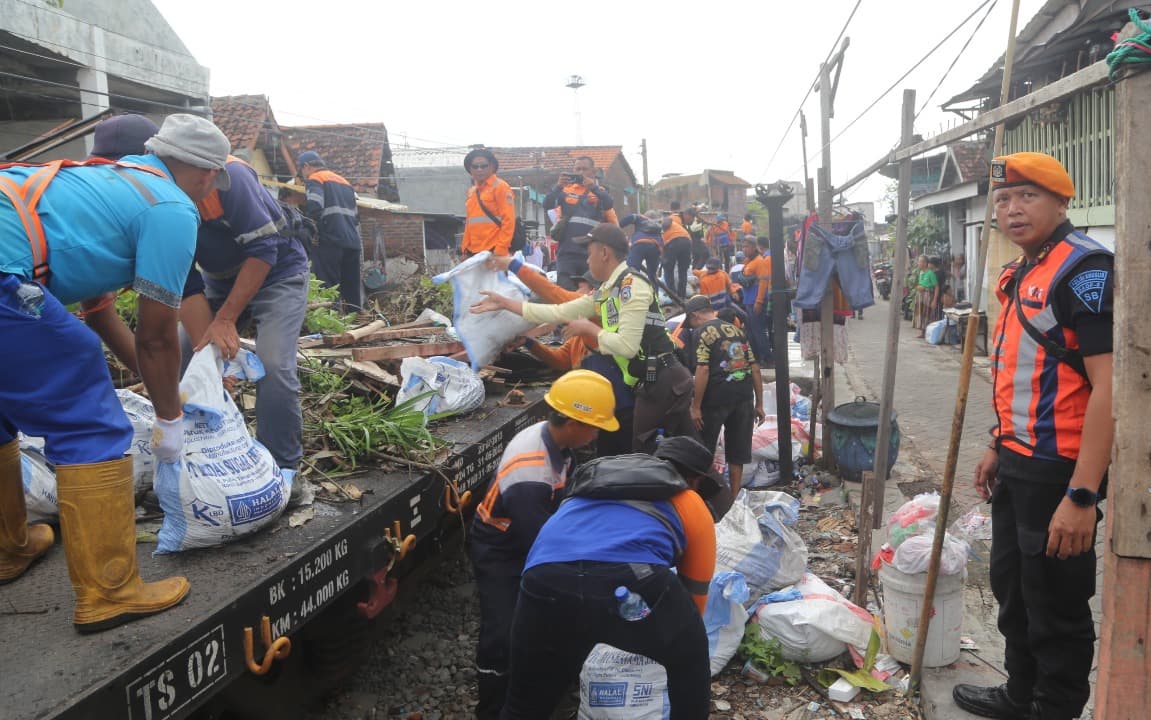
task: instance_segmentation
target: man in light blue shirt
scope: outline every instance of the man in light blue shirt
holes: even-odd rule
[[[229,176],[222,171],[230,148],[227,139],[210,121],[191,115],[171,115],[146,145],[151,154],[122,157],[119,164],[82,165],[60,163],[0,169],[0,365],[8,370],[0,376],[0,583],[14,580],[51,547],[54,537],[48,525],[26,525],[17,431],[45,438],[45,456],[56,465],[60,521],[69,571],[77,598],[73,624],[79,632],[96,632],[169,608],[184,599],[190,587],[183,577],[145,584],[137,573],[131,459],[124,455],[134,435],[114,392],[99,337],[65,309],[64,304],[80,302],[100,336],[120,323],[100,320],[115,312],[106,294],[132,285],[139,295],[135,351],[138,367],[157,413],[152,448],[158,462],[179,461],[183,442],[182,415],[178,391],[179,349],[176,314],[195,248],[198,219],[195,203],[214,187],[226,189]]]

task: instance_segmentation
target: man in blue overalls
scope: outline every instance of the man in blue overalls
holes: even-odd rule
[[[118,165],[99,159],[96,165],[59,162],[41,166],[13,166],[0,170],[0,365],[8,370],[0,376],[0,583],[15,580],[55,542],[48,525],[27,526],[17,431],[44,438],[46,458],[55,464],[60,521],[69,572],[76,595],[73,623],[79,632],[96,632],[175,606],[190,590],[185,578],[175,577],[152,583],[142,582],[137,570],[131,457],[124,456],[134,434],[113,389],[99,337],[65,309],[64,304],[81,302],[89,318],[116,311],[110,301],[92,299],[131,285],[139,295],[135,350],[140,372],[156,411],[152,452],[161,463],[179,460],[183,443],[182,413],[178,389],[180,355],[176,324],[181,292],[192,261],[198,221],[195,203],[214,187],[226,189],[229,176],[222,170],[230,148],[227,139],[210,121],[190,115],[171,115],[146,145],[151,154],[125,156]],[[92,322],[93,329],[121,324],[116,322]]]

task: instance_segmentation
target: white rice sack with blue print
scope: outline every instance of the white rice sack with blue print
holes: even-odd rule
[[[469,413],[482,406],[486,395],[484,385],[478,374],[466,364],[446,357],[434,356],[428,358],[414,357],[404,358],[401,364],[401,388],[396,397],[396,403],[400,404],[412,398],[432,393],[418,403],[426,416]]]
[[[57,487],[54,468],[43,454],[43,438],[30,438],[20,435],[19,440],[22,479],[28,522],[53,521],[58,517]]]
[[[644,656],[629,653],[606,644],[597,644],[587,656],[580,674],[580,694],[581,700],[578,716],[579,720],[667,720],[670,716],[670,703],[668,698],[666,672],[663,666]]]
[[[745,578],[752,597],[798,582],[803,578],[808,555],[804,541],[793,528],[798,519],[799,502],[785,493],[773,491],[751,491],[744,489],[739,494],[728,512],[716,526],[716,541],[717,545],[716,572],[732,571],[741,573]]]
[[[134,489],[138,495],[152,488],[154,472],[154,461],[151,444],[152,433],[155,416],[154,408],[150,400],[129,390],[117,389],[116,394],[133,429],[133,440],[127,452],[133,459],[133,469]]]
[[[290,496],[291,473],[280,472],[269,451],[249,435],[243,416],[223,387],[223,365],[214,346],[207,346],[194,356],[179,386],[184,414],[184,447],[181,462],[156,464],[154,488],[165,516],[158,536],[157,554],[218,545],[255,532],[277,519],[286,507]],[[251,381],[259,378],[251,376],[260,366],[249,361],[228,367],[242,367],[241,373]]]
[[[743,605],[749,600],[749,592],[745,577],[739,572],[722,572],[715,575],[710,582],[707,602],[703,618],[705,629],[707,634],[711,676],[717,676],[734,656],[743,637],[749,614]]]
[[[507,342],[534,326],[517,315],[504,310],[479,314],[470,313],[470,306],[483,299],[481,291],[491,291],[518,301],[526,301],[530,294],[528,288],[512,275],[505,272],[494,272],[485,266],[492,253],[484,251],[465,260],[453,268],[432,278],[434,284],[451,283],[453,290],[453,320],[455,329],[469,357],[472,369],[478,371],[496,359]]]

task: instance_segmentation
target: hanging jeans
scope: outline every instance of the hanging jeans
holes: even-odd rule
[[[820,225],[812,225],[805,242],[795,302],[796,307],[811,309],[819,307],[827,291],[833,271],[836,275],[847,299],[853,309],[862,309],[874,305],[874,299],[868,249],[863,224],[858,222],[853,225],[850,233],[845,235],[834,234]]]

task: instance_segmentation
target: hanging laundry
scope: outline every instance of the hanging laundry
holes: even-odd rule
[[[801,356],[804,360],[814,360],[820,356],[822,344],[822,328],[819,310],[801,310],[801,319],[799,333]],[[846,364],[848,353],[848,332],[846,322],[846,318],[838,314],[834,316],[832,358],[837,364]]]
[[[874,299],[870,269],[869,254],[863,223],[856,220],[846,228],[834,227],[830,228],[817,224],[809,225],[799,263],[799,279],[795,301],[797,307],[810,309],[818,307],[826,293],[833,274],[837,276],[851,307],[858,310],[874,305]]]

